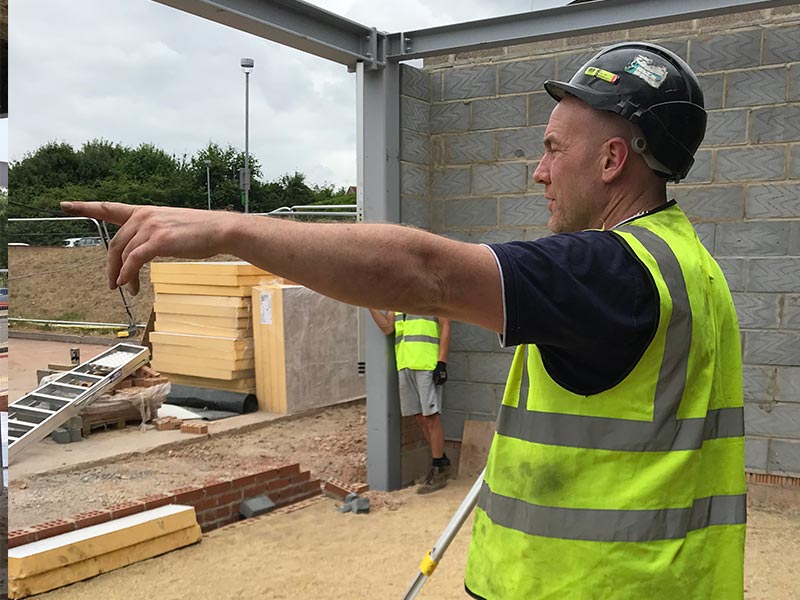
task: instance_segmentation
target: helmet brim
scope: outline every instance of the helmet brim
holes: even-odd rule
[[[553,99],[558,103],[568,95],[576,97],[594,109],[614,112],[614,108],[619,102],[619,94],[615,92],[610,94],[596,91],[587,87],[559,81],[547,80],[544,84],[544,88]]]

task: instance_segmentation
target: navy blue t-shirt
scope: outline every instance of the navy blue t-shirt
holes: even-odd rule
[[[545,368],[553,379],[563,387],[575,393],[589,395],[611,388],[622,380],[638,362],[654,335],[659,315],[659,306],[655,284],[650,273],[620,237],[608,231],[583,231],[556,235],[529,242],[515,242],[489,245],[498,259],[503,280],[506,321],[502,345],[536,344],[541,352]]]

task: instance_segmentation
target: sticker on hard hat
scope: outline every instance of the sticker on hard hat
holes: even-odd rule
[[[605,81],[612,84],[616,84],[619,80],[619,76],[615,74],[605,70],[594,67],[589,67],[585,70],[584,74],[591,77],[595,77]]]
[[[636,55],[629,65],[625,67],[625,71],[641,79],[654,88],[658,88],[663,84],[667,77],[668,72],[665,66],[654,64],[650,58],[642,55]]]

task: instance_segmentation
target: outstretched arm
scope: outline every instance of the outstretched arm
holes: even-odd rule
[[[403,311],[415,314],[435,314],[476,324],[500,332],[503,322],[501,279],[494,256],[487,247],[454,241],[409,227],[385,224],[337,224],[303,223],[235,213],[106,203],[62,203],[62,209],[70,214],[104,220],[121,226],[109,248],[108,271],[110,288],[128,284],[138,291],[138,273],[143,265],[156,257],[204,258],[223,253],[231,254],[279,276],[285,277],[325,295],[350,304]]]

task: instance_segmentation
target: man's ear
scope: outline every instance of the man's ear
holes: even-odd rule
[[[630,150],[627,142],[621,137],[614,137],[607,140],[603,146],[602,169],[601,177],[603,182],[607,184],[612,182],[620,176],[629,158]]]

